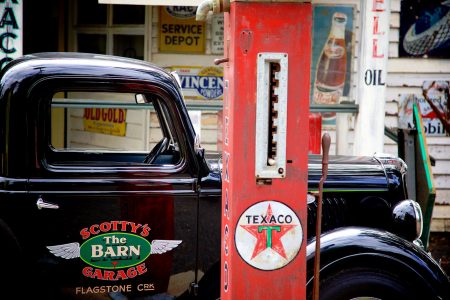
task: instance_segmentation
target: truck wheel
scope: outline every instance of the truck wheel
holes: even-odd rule
[[[321,300],[358,299],[423,299],[416,289],[417,287],[401,274],[396,275],[374,269],[362,268],[352,268],[333,274],[327,276],[320,280],[320,285],[319,296]]]

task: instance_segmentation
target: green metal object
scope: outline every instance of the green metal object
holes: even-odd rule
[[[425,249],[427,249],[429,240],[431,219],[435,201],[436,193],[428,150],[425,133],[423,127],[422,118],[419,110],[417,104],[413,104],[413,118],[417,131],[417,137],[415,140],[415,147],[416,187],[416,201],[420,204],[423,215],[423,231],[421,237]]]

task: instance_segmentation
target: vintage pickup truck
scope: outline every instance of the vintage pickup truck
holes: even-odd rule
[[[10,63],[0,73],[0,254],[2,265],[0,280],[1,293],[15,299],[218,299],[220,294],[221,161],[219,155],[205,153],[198,142],[177,80],[171,73],[142,61],[99,55],[68,53],[43,53],[25,56]],[[328,177],[324,187],[323,222],[321,241],[321,299],[348,299],[360,297],[383,299],[447,299],[449,290],[448,276],[421,246],[418,239],[422,231],[420,207],[407,197],[405,185],[406,167],[402,160],[388,156],[368,157],[331,157]],[[308,201],[307,288],[311,291],[313,273],[316,199],[299,196],[298,201]],[[311,156],[309,163],[309,192],[316,193],[321,173],[320,156]]]

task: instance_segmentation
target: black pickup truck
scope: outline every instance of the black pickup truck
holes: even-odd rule
[[[15,299],[218,299],[220,291],[221,160],[219,155],[204,153],[197,139],[176,78],[164,70],[142,61],[98,55],[67,53],[42,53],[23,57],[8,64],[0,73],[0,223],[1,293]],[[408,199],[405,186],[406,165],[398,158],[386,156],[368,157],[331,157],[328,177],[324,187],[323,222],[321,241],[321,299],[348,299],[360,297],[383,299],[447,299],[449,290],[448,276],[420,245],[421,211],[416,202]],[[309,196],[297,201],[308,201],[307,288],[311,292],[315,241],[316,199]],[[316,193],[321,173],[320,156],[311,156],[309,163],[309,192]]]

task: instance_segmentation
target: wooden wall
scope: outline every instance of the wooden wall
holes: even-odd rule
[[[400,19],[400,0],[391,0],[390,44],[388,66],[386,109],[386,125],[390,127],[396,127],[398,110],[397,106],[400,94],[411,93],[422,94],[421,87],[424,81],[435,80],[450,80],[450,59],[412,58],[400,58],[398,54]],[[436,165],[432,167],[437,193],[436,200],[431,227],[431,231],[450,231],[450,136],[445,137],[427,137],[427,141],[430,155],[436,159]],[[392,150],[392,143],[386,143],[385,148]]]

